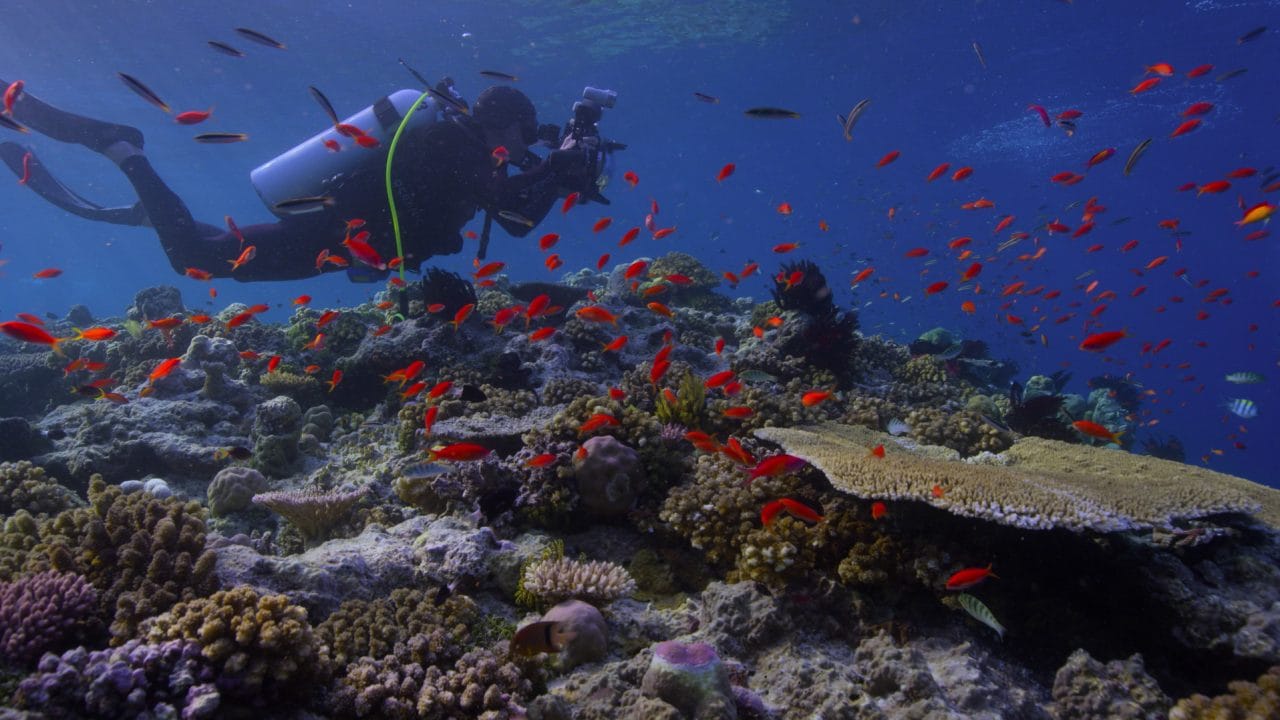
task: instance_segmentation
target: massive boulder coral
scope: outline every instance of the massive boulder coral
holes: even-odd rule
[[[922,451],[895,444],[891,436],[858,427],[831,423],[801,428],[768,428],[756,430],[757,437],[781,444],[788,453],[801,457],[822,471],[837,489],[861,497],[922,501],[956,514],[1031,529],[1063,528],[1075,531],[1111,532],[1165,526],[1177,519],[1202,517],[1222,513],[1249,513],[1274,527],[1280,527],[1280,491],[1229,475],[1149,457],[1036,438],[1025,438],[997,457],[1006,464],[963,463],[932,457]],[[888,450],[882,459],[867,452],[880,443]],[[935,497],[934,486],[942,488],[942,497]]]

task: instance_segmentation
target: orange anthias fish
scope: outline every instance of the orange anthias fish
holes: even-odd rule
[[[1082,433],[1090,437],[1105,440],[1118,445],[1120,444],[1120,435],[1123,434],[1124,430],[1113,432],[1104,426],[1088,420],[1079,420],[1072,423],[1073,427]]]
[[[0,331],[16,339],[24,342],[49,345],[53,351],[59,355],[63,354],[58,344],[69,338],[56,338],[38,326],[18,321],[0,322]]]
[[[256,256],[256,246],[250,245],[244,248],[240,255],[236,259],[226,261],[233,265],[231,269],[233,272],[241,266],[245,264]]]
[[[613,325],[617,326],[617,317],[611,312],[600,306],[593,305],[581,308],[575,313],[577,317],[585,321],[594,322],[607,322]]]
[[[187,111],[179,113],[175,116],[175,122],[184,125],[194,125],[205,121],[212,115],[213,107],[206,111]]]
[[[614,417],[606,413],[597,413],[593,415],[579,427],[579,433],[582,434],[593,432],[601,427],[610,426],[617,426],[621,423]]]
[[[34,273],[32,277],[36,279],[49,279],[58,277],[64,272],[60,269],[56,268],[47,268]]]
[[[980,583],[988,577],[999,578],[992,571],[992,565],[990,564],[985,568],[967,568],[956,572],[947,580],[946,587],[949,590],[961,590],[973,587]]]
[[[116,336],[116,331],[105,327],[94,327],[86,330],[74,329],[76,333],[74,339],[78,340],[99,341],[107,340]]]
[[[455,314],[454,319],[450,322],[454,327],[454,331],[457,332],[461,324],[463,323],[474,308],[475,304],[473,303],[468,303],[460,308]]]
[[[213,276],[211,272],[193,267],[188,267],[183,271],[186,276],[196,280],[205,281],[211,280]]]
[[[887,505],[882,501],[876,501],[871,504],[870,513],[873,520],[879,520],[887,514]]]
[[[775,478],[794,473],[810,463],[794,455],[771,455],[763,459],[748,471],[748,482],[757,478]]]
[[[548,466],[556,461],[558,457],[555,453],[544,453],[536,456],[525,461],[524,466],[534,468],[543,468]]]
[[[823,521],[823,516],[816,511],[800,502],[789,498],[782,498],[771,501],[763,506],[761,512],[762,525],[769,526],[780,512],[785,512],[792,516],[807,522],[819,522]]]
[[[736,169],[736,165],[733,163],[728,163],[722,167],[716,177],[717,182],[721,182],[726,179],[734,173]]]
[[[812,407],[821,403],[832,397],[832,391],[812,391],[802,395],[802,405],[806,407]]]
[[[428,462],[434,462],[439,460],[455,462],[473,461],[482,459],[491,453],[491,450],[480,445],[471,443],[456,443],[446,446],[438,446],[430,450],[428,454]]]
[[[168,376],[181,362],[181,357],[174,357],[163,361],[149,374],[148,378],[149,382],[154,382]]]
[[[1120,340],[1130,335],[1124,330],[1118,331],[1111,331],[1093,334],[1085,338],[1080,344],[1079,349],[1092,352],[1100,352],[1110,347]]]

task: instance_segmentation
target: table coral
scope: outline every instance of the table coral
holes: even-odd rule
[[[268,508],[285,518],[301,532],[308,546],[313,546],[325,539],[331,531],[350,511],[353,505],[363,497],[364,490],[326,492],[315,489],[308,490],[276,491],[253,495],[253,502]]]
[[[1274,526],[1280,525],[1280,492],[1236,477],[1158,459],[1037,438],[1024,438],[1000,456],[1007,465],[965,463],[934,459],[895,444],[890,436],[855,426],[826,424],[801,428],[768,428],[756,431],[756,436],[779,443],[789,453],[803,458],[825,473],[835,488],[860,497],[924,501],[954,514],[1032,529],[1064,528],[1075,531],[1109,532],[1162,526],[1180,518],[1193,518],[1225,512],[1247,512]],[[889,452],[881,459],[867,450],[882,443]],[[944,497],[933,497],[934,486],[947,488]]]

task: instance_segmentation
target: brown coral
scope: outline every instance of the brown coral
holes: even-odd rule
[[[329,671],[319,653],[320,643],[308,622],[306,610],[290,603],[285,595],[260,595],[250,587],[238,587],[231,590],[220,591],[207,598],[179,603],[167,612],[144,622],[140,633],[153,643],[177,639],[196,641],[201,645],[203,656],[217,667],[224,700],[254,703],[269,701],[274,705],[310,695],[317,681],[324,681]]]
[[[1228,684],[1229,693],[1210,698],[1199,694],[1180,700],[1170,712],[1168,720],[1252,720],[1256,718],[1280,718],[1280,666],[1275,666],[1259,677],[1257,682],[1238,681]]]
[[[25,460],[15,463],[0,463],[0,516],[10,515],[19,510],[25,510],[35,515],[52,515],[70,508],[83,506],[84,502],[72,491],[46,475],[44,470]]]
[[[1008,465],[952,462],[898,445],[890,436],[855,426],[827,424],[802,428],[768,428],[756,431],[757,436],[777,443],[820,469],[837,489],[862,497],[924,501],[961,516],[977,517],[1008,525],[1038,529],[1060,528],[1106,532],[1164,526],[1178,518],[1192,518],[1226,512],[1249,512],[1273,526],[1280,526],[1280,492],[1236,477],[1145,456],[1035,438],[1025,438],[998,457]],[[867,449],[883,443],[889,452],[882,459],[869,454]],[[934,497],[933,487],[941,486],[943,497]]]
[[[322,644],[322,653],[338,670],[361,657],[383,657],[392,653],[398,644],[420,635],[425,640],[414,645],[413,661],[423,664],[451,663],[463,654],[471,625],[478,621],[481,613],[474,602],[465,596],[454,594],[438,606],[434,601],[433,594],[415,589],[403,588],[392,591],[390,597],[371,600],[348,600],[316,627],[316,633]]]

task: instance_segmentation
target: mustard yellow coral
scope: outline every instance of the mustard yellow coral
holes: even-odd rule
[[[765,428],[756,431],[757,437],[779,443],[787,452],[805,459],[824,473],[836,489],[861,497],[924,501],[961,516],[976,517],[1008,525],[1037,529],[1063,528],[1078,531],[1112,532],[1168,525],[1172,520],[1229,512],[1249,513],[1274,527],[1280,527],[1280,491],[1229,475],[1151,457],[1036,438],[1024,438],[999,456],[979,456],[976,462],[949,460],[910,445],[898,445],[891,436],[860,427],[830,423],[800,428]],[[885,444],[886,456],[879,459],[868,452],[878,444]],[[941,486],[942,498],[934,497],[933,487]]]

